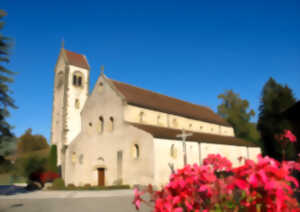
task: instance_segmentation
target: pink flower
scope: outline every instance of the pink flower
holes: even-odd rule
[[[287,142],[293,143],[297,142],[295,141],[297,140],[295,135],[289,130],[284,130],[282,134],[276,135],[275,134],[275,139],[281,141],[279,142],[289,143]]]
[[[134,197],[133,204],[135,204],[137,210],[141,209],[140,208],[141,202],[142,202],[141,195],[143,195],[143,192],[139,192],[139,191],[136,187],[134,190]]]
[[[195,164],[192,166],[188,165],[182,169],[177,170],[170,178],[170,182],[160,191],[148,191],[154,204],[154,212],[174,212],[193,211],[197,212],[204,211],[216,211],[216,205],[222,205],[225,211],[233,211],[227,203],[230,202],[237,211],[243,207],[247,211],[256,212],[258,207],[263,211],[291,211],[300,212],[300,208],[297,200],[293,198],[293,190],[290,184],[294,184],[298,188],[298,182],[291,174],[292,169],[300,169],[300,163],[288,161],[279,162],[269,157],[263,157],[258,154],[258,161],[246,160],[244,165],[233,169],[229,160],[219,155],[209,155],[205,160],[204,165],[200,166]],[[148,202],[140,198],[143,193],[135,189],[135,198],[133,202],[138,210],[142,202]],[[226,170],[233,174],[227,176],[216,177],[215,173]]]
[[[209,154],[203,161],[203,165],[208,165],[212,166],[215,171],[228,171],[232,168],[232,164],[227,158],[223,157],[219,154]]]
[[[284,137],[290,140],[290,142],[294,143],[295,141],[296,143],[296,138],[294,134],[289,130],[288,130],[283,131],[285,132],[284,136],[286,136]]]

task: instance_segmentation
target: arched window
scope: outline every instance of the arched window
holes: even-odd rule
[[[159,114],[157,117],[157,125],[161,125],[161,116]]]
[[[172,158],[176,158],[177,156],[177,150],[174,143],[173,145],[172,143],[170,150],[170,154]]]
[[[173,119],[172,123],[174,127],[178,127],[178,124],[177,119]]]
[[[104,83],[100,82],[98,88],[98,92],[101,93],[103,89],[103,84]]]
[[[100,116],[99,119],[98,131],[99,133],[103,133],[104,127],[104,120],[102,116]]]
[[[83,154],[80,154],[79,159],[79,164],[83,164],[83,160],[84,156]]]
[[[80,108],[80,103],[79,99],[75,99],[75,108],[78,109]]]
[[[76,152],[72,152],[72,158],[71,159],[73,164],[75,164],[77,159],[76,154]]]
[[[75,73],[74,71],[73,78],[73,85],[77,87],[82,87],[83,83],[83,74],[81,72],[77,71]]]
[[[109,122],[109,131],[113,131],[114,129],[114,118],[112,117],[110,117]]]
[[[138,144],[134,144],[134,146],[132,148],[132,155],[133,159],[139,159],[140,154],[140,150]]]
[[[139,114],[139,120],[140,118],[139,122],[142,123],[144,122],[144,112],[142,110]]]

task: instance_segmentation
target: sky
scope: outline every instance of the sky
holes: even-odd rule
[[[54,78],[54,69],[63,40],[66,49],[85,55],[91,67],[90,76],[90,89],[91,91],[100,73],[100,66],[104,65],[106,75],[110,78],[197,104],[208,106],[216,112],[221,100],[216,97],[226,90],[231,89],[249,102],[251,109],[258,113],[262,88],[269,78],[273,77],[279,83],[288,85],[293,91],[296,98],[300,99],[300,0],[280,1],[275,0],[269,1],[258,0],[246,1],[217,0],[205,1],[198,0],[183,1],[169,0],[133,1],[89,1],[55,1],[24,1],[2,0],[0,9],[4,9],[8,14],[5,18],[6,25],[0,33],[14,39],[14,45],[10,57],[11,61],[6,67],[16,72],[15,81],[11,87],[18,110],[11,110],[9,121],[14,127],[14,133],[19,137],[27,128],[32,128],[34,134],[43,134],[48,140],[50,136]],[[257,122],[257,114],[252,120]]]

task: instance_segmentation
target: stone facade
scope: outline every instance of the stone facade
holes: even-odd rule
[[[93,185],[136,184],[146,185],[150,183],[158,186],[166,183],[171,172],[170,167],[178,168],[183,167],[183,143],[175,136],[183,129],[192,132],[193,136],[186,140],[187,163],[191,164],[195,163],[201,164],[203,159],[210,153],[219,153],[229,158],[235,165],[239,165],[238,156],[255,159],[261,149],[240,139],[235,138],[233,128],[209,109],[201,106],[197,106],[158,94],[111,80],[104,75],[100,75],[92,92],[88,95],[89,75],[89,67],[84,56],[62,49],[55,70],[55,78],[51,143],[58,145],[58,165],[62,165],[62,175],[66,184],[84,185],[89,184]],[[159,103],[148,105],[142,101],[133,101],[142,94],[149,95],[187,107],[191,107],[200,111],[193,116],[187,113],[180,115],[180,108],[173,113],[165,108],[159,109]]]

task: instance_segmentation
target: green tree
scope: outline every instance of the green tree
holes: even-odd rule
[[[15,163],[15,167],[13,171],[13,174],[17,176],[22,176],[28,178],[29,178],[30,175],[35,172],[43,172],[46,168],[47,162],[47,158],[45,158],[37,156],[28,156],[30,157],[18,158]]]
[[[48,170],[55,172],[59,173],[58,172],[57,161],[57,149],[56,145],[51,145],[51,148],[49,153],[48,162]]]
[[[20,135],[19,141],[17,145],[17,149],[18,153],[32,152],[33,151],[45,149],[49,148],[49,146],[45,137],[41,135],[33,135],[32,133],[32,129],[28,129],[21,137]]]
[[[282,154],[281,147],[278,142],[275,138],[275,135],[281,133],[285,129],[291,129],[289,122],[285,119],[282,112],[296,102],[296,100],[291,89],[286,85],[282,85],[278,83],[272,78],[270,78],[263,87],[261,99],[259,109],[259,118],[257,127],[260,132],[262,139],[264,147],[264,154],[280,160],[282,159]],[[288,145],[286,152],[286,159],[290,160],[296,158],[296,149],[293,143]]]
[[[14,101],[10,96],[11,92],[9,88],[9,84],[13,82],[13,78],[14,72],[11,71],[4,67],[4,63],[5,64],[9,63],[9,57],[11,46],[12,41],[8,37],[4,36],[0,33],[0,143],[5,142],[9,142],[13,136],[12,131],[11,133],[12,126],[8,123],[6,119],[10,114],[8,110],[10,108],[16,108]],[[0,30],[2,30],[4,26],[4,22],[3,19],[6,15],[5,11],[1,10],[0,11]]]
[[[218,114],[222,117],[229,123],[233,126],[235,134],[238,137],[246,139],[251,141],[258,142],[259,138],[259,136],[255,128],[255,124],[250,122],[251,117],[255,115],[254,109],[253,111],[252,108],[249,112],[248,110],[249,106],[249,102],[246,100],[241,99],[240,95],[236,93],[231,90],[226,90],[224,93],[219,95],[217,98],[222,99],[222,103],[218,106]]]

